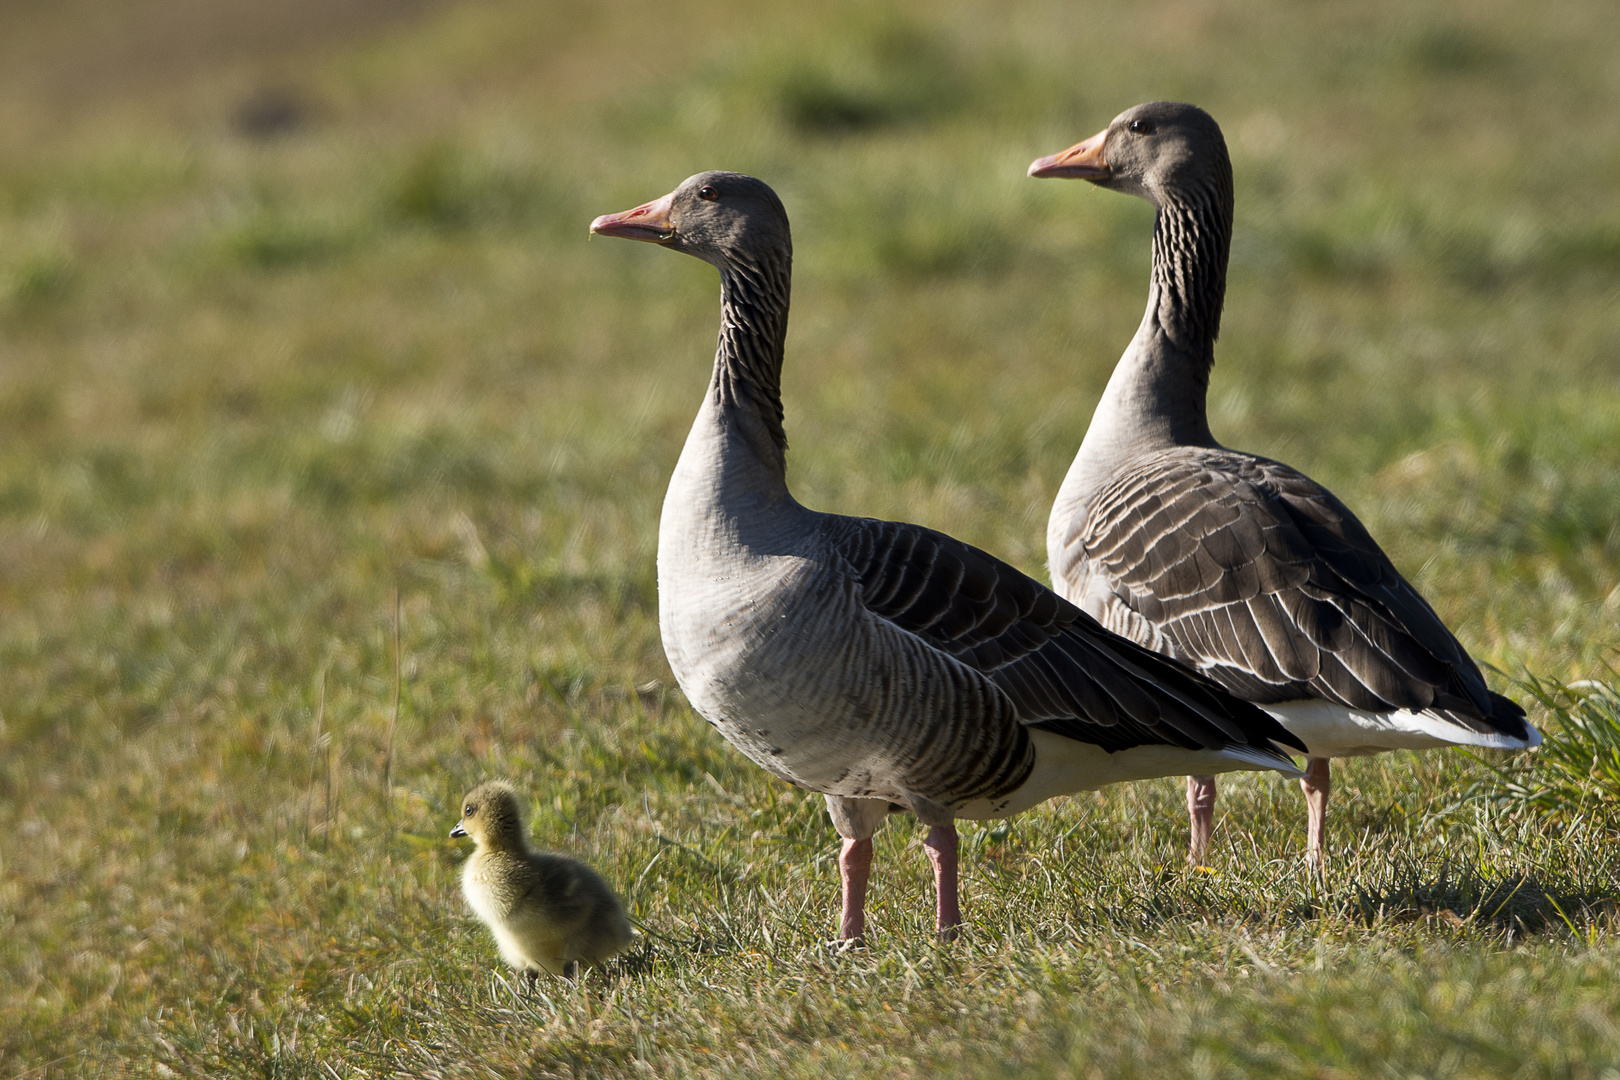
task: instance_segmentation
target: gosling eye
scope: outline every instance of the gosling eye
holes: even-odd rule
[[[1133,120],[1129,125],[1128,129],[1131,133],[1139,135],[1150,135],[1154,134],[1156,130],[1156,126],[1152,121],[1144,119]]]
[[[464,808],[464,812],[463,816],[469,818],[475,815],[476,809],[473,804],[467,804]]]
[[[700,198],[706,201],[716,201],[719,197],[719,192],[713,186],[705,185],[699,189],[698,194]]]

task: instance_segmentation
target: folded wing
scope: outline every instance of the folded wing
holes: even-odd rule
[[[833,544],[858,585],[860,601],[868,611],[990,679],[1014,704],[1022,723],[1113,750],[1148,744],[1174,745],[1190,749],[1220,749],[1239,744],[1278,754],[1272,744],[1304,747],[1268,715],[1179,664],[1113,634],[1045,586],[981,550],[922,526],[844,517],[833,528]]]
[[[1101,490],[1065,544],[1061,577],[1082,561],[1107,584],[1115,601],[1144,618],[1177,654],[1228,689],[1262,705],[1313,697],[1373,713],[1403,709],[1440,712],[1469,730],[1525,736],[1523,709],[1489,691],[1477,666],[1423,598],[1406,582],[1353,514],[1327,490],[1284,464],[1216,449],[1181,447],[1152,456]]]

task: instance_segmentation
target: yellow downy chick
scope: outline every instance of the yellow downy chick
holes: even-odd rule
[[[492,780],[477,787],[463,799],[463,816],[449,836],[470,836],[478,846],[463,868],[462,891],[470,907],[492,931],[504,961],[533,978],[537,969],[572,978],[577,965],[596,966],[625,948],[632,940],[631,926],[621,901],[603,879],[587,865],[569,857],[529,849],[518,797],[510,784]]]

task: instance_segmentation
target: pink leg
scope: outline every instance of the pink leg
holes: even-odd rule
[[[935,872],[937,905],[936,910],[936,936],[943,941],[954,940],[962,919],[958,898],[958,834],[953,825],[933,826],[923,844]]]
[[[1309,819],[1307,853],[1309,863],[1320,870],[1323,864],[1325,839],[1325,813],[1331,789],[1330,759],[1311,757],[1307,759],[1307,769],[1300,782],[1307,801]]]
[[[864,905],[873,853],[873,841],[869,838],[858,840],[844,839],[839,862],[842,885],[842,912],[839,938],[861,940],[864,936]]]
[[[1189,814],[1191,835],[1189,853],[1189,865],[1200,866],[1204,861],[1212,829],[1214,808],[1217,794],[1216,778],[1212,775],[1187,776],[1187,805]]]

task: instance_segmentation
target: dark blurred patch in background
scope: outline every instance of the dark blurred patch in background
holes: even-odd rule
[[[312,50],[330,50],[361,37],[373,35],[434,7],[434,0],[276,0],[273,4],[248,0],[138,0],[126,3],[105,3],[94,0],[13,0],[0,6],[0,95],[58,109],[81,109],[101,103],[167,93],[197,78],[237,68],[267,72]]]

